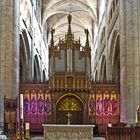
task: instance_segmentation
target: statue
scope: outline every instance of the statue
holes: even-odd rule
[[[27,95],[24,100],[24,112],[27,113],[28,113],[29,109],[29,101]]]
[[[97,104],[97,113],[100,114],[102,113],[102,102],[100,98],[101,97],[98,97]]]
[[[108,114],[109,110],[109,99],[106,97],[105,96],[104,103],[104,113],[107,114]]]
[[[31,101],[31,112],[34,113],[36,112],[36,100],[34,96],[33,97]]]
[[[40,96],[40,98],[38,100],[38,109],[39,113],[42,113],[44,108],[44,99],[43,101],[42,96]]]
[[[111,101],[112,110],[111,111],[112,114],[115,114],[117,110],[117,100],[113,97]]]
[[[95,110],[95,102],[92,96],[90,100],[90,106],[89,104],[90,109],[90,113],[93,114]]]
[[[49,97],[47,97],[45,103],[46,101],[45,112],[48,113],[51,111],[51,105],[52,105],[50,100]]]

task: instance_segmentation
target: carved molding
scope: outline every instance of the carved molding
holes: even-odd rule
[[[55,75],[54,75],[53,79],[50,79],[49,86],[50,91],[58,91],[63,92],[61,91],[72,92],[76,92],[89,91],[91,87],[91,81],[87,78],[86,78],[85,74],[76,74],[76,75],[72,73],[65,73],[67,74]]]

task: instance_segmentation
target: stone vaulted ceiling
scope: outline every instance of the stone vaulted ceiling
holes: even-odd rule
[[[72,16],[72,32],[73,32],[76,39],[79,39],[80,36],[81,44],[84,45],[85,43],[85,34],[84,29],[88,29],[89,31],[89,38],[91,45],[93,42],[93,35],[94,25],[96,21],[97,13],[97,0],[42,0],[43,8],[43,17],[42,22],[44,27],[47,27],[48,40],[48,44],[50,40],[50,30],[51,28],[55,28],[55,32],[54,37],[55,43],[57,43],[60,37],[61,39],[64,38],[65,34],[67,31],[68,23],[67,19],[67,15],[69,12]]]

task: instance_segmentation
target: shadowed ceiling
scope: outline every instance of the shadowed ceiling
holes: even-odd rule
[[[86,41],[84,29],[88,29],[89,31],[89,40],[91,45],[93,42],[93,35],[94,25],[97,19],[96,20],[97,14],[97,0],[42,0],[43,8],[43,17],[42,22],[44,27],[47,27],[48,41],[49,44],[50,40],[50,30],[51,28],[55,28],[55,32],[54,37],[55,43],[57,43],[59,39],[59,36],[62,40],[63,39],[67,31],[68,25],[67,15],[70,13],[72,16],[72,25],[71,23],[72,28],[72,32],[73,32],[76,39],[79,39],[80,36],[81,44],[84,45],[85,43],[85,39]]]

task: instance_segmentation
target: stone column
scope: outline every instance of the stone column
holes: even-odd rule
[[[140,105],[140,8],[140,1],[138,0],[120,0],[120,64],[121,76],[120,80],[121,94],[121,122],[125,122],[130,124],[134,124],[135,123],[136,115],[136,109],[138,105],[139,103]]]
[[[0,125],[1,123],[0,128],[3,132],[4,116],[4,96],[8,97],[9,98],[16,98],[16,97],[19,93],[19,0],[0,0],[0,14],[1,12],[0,21]],[[2,124],[2,128],[1,126]]]

